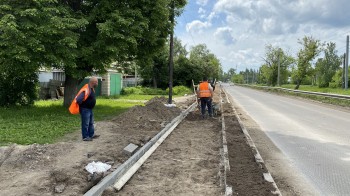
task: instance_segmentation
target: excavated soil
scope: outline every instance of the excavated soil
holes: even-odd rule
[[[115,170],[118,166],[129,158],[122,151],[130,142],[141,146],[147,142],[183,110],[189,107],[194,101],[194,96],[184,97],[175,101],[176,108],[165,107],[166,98],[155,98],[142,106],[135,106],[128,111],[110,120],[97,122],[95,126],[96,133],[102,136],[90,142],[81,141],[80,131],[65,136],[60,143],[42,145],[35,144],[26,146],[14,145],[0,148],[0,195],[12,196],[27,195],[82,195],[101,180],[104,176]],[[224,191],[220,185],[219,168],[220,164],[221,130],[221,118],[217,117],[208,119],[201,119],[198,109],[192,112],[187,117],[152,155],[119,193],[112,191],[103,194],[108,195],[221,195]],[[227,183],[234,188],[234,195],[271,195],[271,184],[265,182],[262,178],[262,173],[265,169],[260,167],[254,160],[252,150],[247,143],[230,106],[225,106],[223,111],[226,121],[229,158],[231,165],[231,173],[228,174]],[[106,174],[91,175],[83,168],[92,161],[101,161],[113,166]],[[220,89],[218,86],[215,91],[214,103],[220,103],[219,96]]]
[[[226,127],[226,132],[228,152],[229,161],[230,165],[230,170],[227,176],[227,184],[233,187],[233,192],[237,195],[256,196],[275,195],[272,193],[276,190],[271,183],[267,181],[263,178],[263,174],[268,172],[264,165],[256,162],[254,156],[254,151],[248,144],[245,135],[244,135],[237,119],[232,112],[227,111],[224,115],[225,123]],[[225,108],[229,108],[232,106],[226,102],[224,105]]]

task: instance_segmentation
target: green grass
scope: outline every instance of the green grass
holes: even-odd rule
[[[335,94],[350,95],[350,90],[346,90],[338,88],[320,88],[316,86],[306,85],[301,85],[298,90],[307,91],[317,92],[328,93]],[[289,85],[282,85],[283,88],[294,89],[295,85],[287,84]]]
[[[67,133],[80,130],[80,115],[71,115],[66,108],[62,107],[62,101],[37,101],[34,106],[26,107],[22,107],[0,108],[0,145],[7,145],[12,143],[23,144],[27,144],[40,143],[38,144],[52,143],[56,141],[61,137]],[[144,103],[136,101],[132,102],[124,100],[99,98],[98,97],[96,106],[94,110],[95,120],[97,121],[110,118],[119,114],[127,110],[134,105],[141,105]],[[134,96],[136,100],[150,99],[155,96]],[[123,97],[129,99],[131,97]]]
[[[313,100],[324,103],[341,106],[346,107],[350,107],[350,100],[346,99],[340,99],[322,96],[312,95],[300,93],[289,92],[276,88],[271,88],[267,89],[260,86],[254,85],[256,86],[249,85],[245,85],[245,86],[259,90],[261,90],[271,92],[278,94],[281,94],[293,96],[300,97]],[[346,95],[350,95],[350,94],[349,90],[338,89],[326,88],[320,88],[313,86],[301,85],[299,89],[299,90],[306,91],[319,92],[326,93],[339,94]],[[285,88],[294,89],[295,85],[284,85],[281,87]]]

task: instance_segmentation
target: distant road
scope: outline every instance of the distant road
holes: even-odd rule
[[[286,97],[242,87],[236,86],[225,86],[226,90],[233,98],[261,127],[280,150],[290,159],[292,163],[322,195],[350,195],[350,112],[346,110],[342,111],[319,104],[290,97]]]

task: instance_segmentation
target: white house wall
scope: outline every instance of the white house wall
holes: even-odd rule
[[[110,74],[108,73],[102,76],[102,87],[101,92],[102,90],[101,94],[103,95],[105,95],[109,96],[110,94]]]

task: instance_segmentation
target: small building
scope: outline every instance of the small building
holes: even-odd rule
[[[108,72],[102,76],[102,95],[112,96],[115,95],[120,95],[121,91],[123,87],[123,79],[122,81],[123,76],[122,74],[117,72],[117,71],[112,70],[108,70]]]

